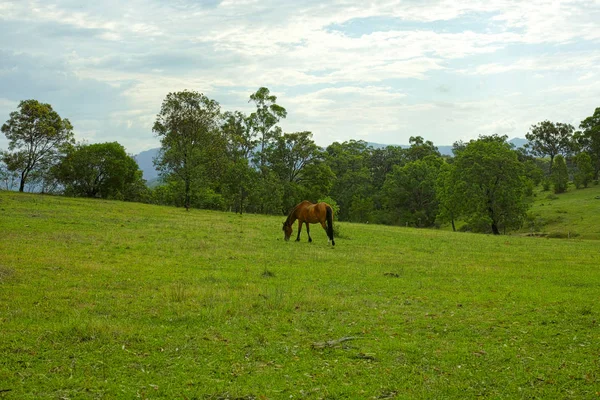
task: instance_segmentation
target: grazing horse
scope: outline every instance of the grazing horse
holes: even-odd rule
[[[315,204],[305,200],[292,209],[283,225],[284,237],[288,242],[293,231],[292,225],[298,219],[298,233],[296,241],[300,241],[300,235],[302,227],[302,223],[306,225],[306,229],[310,243],[312,240],[310,233],[309,224],[320,223],[323,228],[326,232],[330,242],[334,247],[335,243],[333,233],[333,210],[331,206],[326,203],[322,202]]]

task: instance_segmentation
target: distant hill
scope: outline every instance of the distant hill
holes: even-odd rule
[[[154,167],[153,160],[157,155],[160,149],[158,148],[154,148],[140,153],[133,158],[137,161],[139,167],[143,172],[143,177],[148,183],[158,177],[158,173]]]
[[[140,153],[134,157],[143,173],[143,178],[149,183],[156,182],[156,178],[158,178],[158,172],[154,169],[153,160],[158,155],[159,148],[155,148],[153,149],[147,150]],[[437,147],[441,154],[452,156],[452,145],[442,145]],[[514,144],[517,148],[521,147],[528,142],[526,139],[518,138],[509,139],[509,143]],[[371,142],[367,142],[368,145],[374,148],[384,148],[388,146],[388,144],[383,144]],[[408,148],[408,145],[398,145],[403,148]]]

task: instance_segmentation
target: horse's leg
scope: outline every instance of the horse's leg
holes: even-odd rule
[[[309,243],[313,242],[312,241],[312,239],[310,235],[309,226],[310,226],[309,223],[306,223],[306,227],[308,238]]]
[[[327,232],[327,226],[325,221],[320,222],[321,224],[321,225],[325,231],[328,238],[328,243],[331,242],[331,241]]]
[[[302,227],[302,223],[299,219],[298,226],[298,232],[296,242],[300,241],[300,235]]]

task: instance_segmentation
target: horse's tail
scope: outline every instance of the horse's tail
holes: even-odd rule
[[[331,206],[327,205],[326,208],[326,212],[327,230],[327,234],[333,246],[335,245],[333,227],[333,210]]]

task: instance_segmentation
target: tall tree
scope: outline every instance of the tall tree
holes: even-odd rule
[[[563,123],[554,123],[546,120],[532,126],[526,136],[529,143],[525,145],[534,155],[542,157],[550,156],[549,175],[551,175],[553,166],[554,158],[560,154],[565,155],[573,148],[573,138],[574,128],[572,125]]]
[[[249,163],[252,152],[255,148],[257,143],[251,124],[250,118],[238,111],[234,112],[226,112],[223,116],[222,130],[224,134],[227,144],[227,149],[228,163],[227,170],[221,182],[221,190],[225,197],[229,207],[240,214],[247,210],[248,205],[248,200],[252,198],[252,194],[258,181],[256,176],[257,172],[253,169]]]
[[[462,205],[463,214],[472,225],[487,225],[493,234],[500,234],[500,229],[510,229],[520,227],[525,216],[529,204],[525,195],[527,183],[524,177],[522,164],[518,161],[517,154],[506,141],[506,136],[482,136],[477,140],[472,140],[456,156],[452,177],[448,179],[446,183],[460,189],[459,193],[455,193],[454,201],[459,201]]]
[[[438,212],[438,201],[436,195],[436,183],[443,160],[435,155],[430,155],[423,158],[412,161],[401,167],[395,166],[392,173],[388,174],[383,189],[386,198],[387,207],[390,211],[395,223],[404,224],[419,227],[428,227],[433,226]]]
[[[169,93],[164,100],[159,114],[154,125],[153,130],[161,141],[161,149],[156,159],[155,164],[163,177],[173,179],[181,183],[184,207],[189,210],[191,203],[191,196],[199,186],[210,187],[216,183],[224,170],[224,165],[226,161],[226,141],[220,129],[221,116],[219,103],[198,92],[186,91]]]
[[[555,166],[552,172],[551,176],[551,180],[553,184],[555,194],[562,193],[567,191],[569,176],[565,158],[560,154],[556,156],[555,162]]]
[[[456,231],[455,221],[462,216],[463,202],[462,194],[464,191],[465,182],[453,180],[456,175],[454,171],[456,165],[445,162],[441,165],[436,183],[436,197],[439,205],[438,210],[438,214],[436,220],[441,223],[450,221],[453,231]]]
[[[19,103],[19,110],[11,113],[8,121],[2,125],[1,130],[9,141],[9,151],[2,154],[3,160],[6,164],[8,170],[18,172],[20,176],[19,192],[23,192],[26,184],[31,176],[37,174],[41,175],[57,162],[59,156],[64,146],[70,143],[74,143],[73,128],[68,119],[63,119],[52,108],[51,104],[41,103],[36,100],[26,100]]]
[[[279,178],[284,189],[283,209],[286,213],[292,206],[306,199],[316,201],[320,198],[327,195],[333,182],[333,174],[329,166],[324,163],[324,152],[312,141],[312,132],[287,133],[279,137],[275,141],[266,151],[266,164]]]
[[[420,136],[412,137],[412,135],[409,139],[410,146],[406,150],[406,157],[409,162],[412,161],[421,160],[428,156],[432,156],[441,157],[437,147],[431,141],[427,140]]]
[[[54,174],[65,189],[66,194],[75,196],[122,199],[131,201],[139,200],[145,188],[145,183],[138,165],[134,158],[127,154],[123,146],[115,141],[111,143],[87,144],[81,144],[74,146],[70,146],[62,160],[54,169]]]
[[[258,163],[261,168],[264,166],[266,156],[264,153],[270,141],[281,135],[281,129],[276,125],[279,121],[287,116],[287,112],[285,108],[276,104],[277,97],[271,94],[268,88],[262,87],[250,96],[250,102],[254,102],[257,108],[249,117],[251,126],[255,133],[258,137],[260,148]]]
[[[594,179],[598,179],[600,171],[600,107],[595,109],[595,110],[593,115],[584,119],[581,123],[579,127],[581,131],[576,133],[574,136],[580,150],[588,152],[590,154],[592,163],[594,168]]]
[[[574,176],[574,182],[577,188],[583,187],[587,188],[589,184],[594,178],[594,167],[593,169],[591,158],[589,154],[585,152],[581,152],[575,157],[575,161],[577,166],[577,171]]]
[[[366,142],[351,140],[350,141],[341,143],[335,142],[328,146],[326,150],[326,161],[333,172],[335,176],[334,183],[330,192],[330,196],[337,201],[340,207],[340,212],[337,217],[341,220],[349,220],[353,199],[357,199],[363,202],[368,198],[372,198],[372,179],[368,164],[369,147]]]

